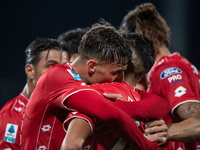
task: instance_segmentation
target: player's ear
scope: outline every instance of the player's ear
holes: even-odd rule
[[[31,64],[26,64],[25,67],[25,71],[28,77],[28,78],[33,79],[34,78],[35,70],[33,65]]]
[[[95,73],[97,65],[98,65],[98,62],[95,60],[90,60],[87,62],[88,72],[91,74]]]

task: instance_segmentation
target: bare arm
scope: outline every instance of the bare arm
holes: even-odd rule
[[[61,150],[82,150],[82,147],[86,139],[88,138],[91,133],[91,129],[88,123],[88,122],[83,119],[79,118],[74,118],[70,123],[68,128],[67,133],[63,141],[61,148]]]
[[[167,124],[168,127],[167,138],[168,141],[190,142],[193,142],[200,141],[200,103],[194,102],[189,102],[181,105],[175,110],[176,114],[182,121],[178,123]],[[162,130],[161,126],[157,126],[154,124],[150,124],[152,125],[148,125],[145,131],[146,133],[150,133],[151,134],[157,132],[161,132],[163,129]]]
[[[167,139],[170,141],[190,142],[193,142],[200,141],[200,103],[194,102],[189,102],[181,105],[177,108],[176,113],[179,118],[184,120],[178,123],[173,123],[168,125],[169,130],[168,131]]]

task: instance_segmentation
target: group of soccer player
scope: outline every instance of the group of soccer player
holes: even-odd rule
[[[200,146],[200,100],[200,77],[198,69],[185,58],[176,52],[171,54],[168,48],[170,44],[170,30],[166,22],[157,11],[154,5],[150,3],[145,3],[135,7],[123,19],[119,30],[103,20],[95,24],[90,28],[79,28],[65,32],[58,36],[57,40],[46,38],[39,38],[30,43],[25,51],[26,57],[25,71],[27,75],[27,82],[22,92],[16,97],[6,103],[0,112],[0,149],[15,149],[30,150],[32,149],[43,150],[47,149],[52,150],[58,149],[65,150],[117,150],[142,149],[153,150],[159,149],[180,150],[198,150]]]

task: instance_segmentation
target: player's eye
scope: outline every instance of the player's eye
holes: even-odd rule
[[[58,63],[51,63],[47,65],[47,68],[49,68],[54,65]]]

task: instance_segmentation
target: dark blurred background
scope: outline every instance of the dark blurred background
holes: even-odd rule
[[[200,64],[198,61],[200,54],[199,46],[200,22],[200,16],[199,1],[195,0],[151,0],[147,1],[143,0],[79,0],[39,0],[0,0],[0,44],[1,52],[0,59],[1,63],[0,80],[0,108],[9,100],[19,94],[22,90],[26,82],[26,77],[24,69],[25,63],[25,56],[24,52],[29,43],[30,43],[38,37],[56,38],[61,33],[73,28],[90,26],[95,23],[101,18],[103,18],[117,28],[120,24],[122,19],[131,9],[135,8],[135,6],[145,2],[150,2],[154,4],[159,12],[165,19],[170,27],[172,32],[171,39],[171,44],[170,48],[171,52],[177,51],[178,52],[189,60],[200,70]]]

